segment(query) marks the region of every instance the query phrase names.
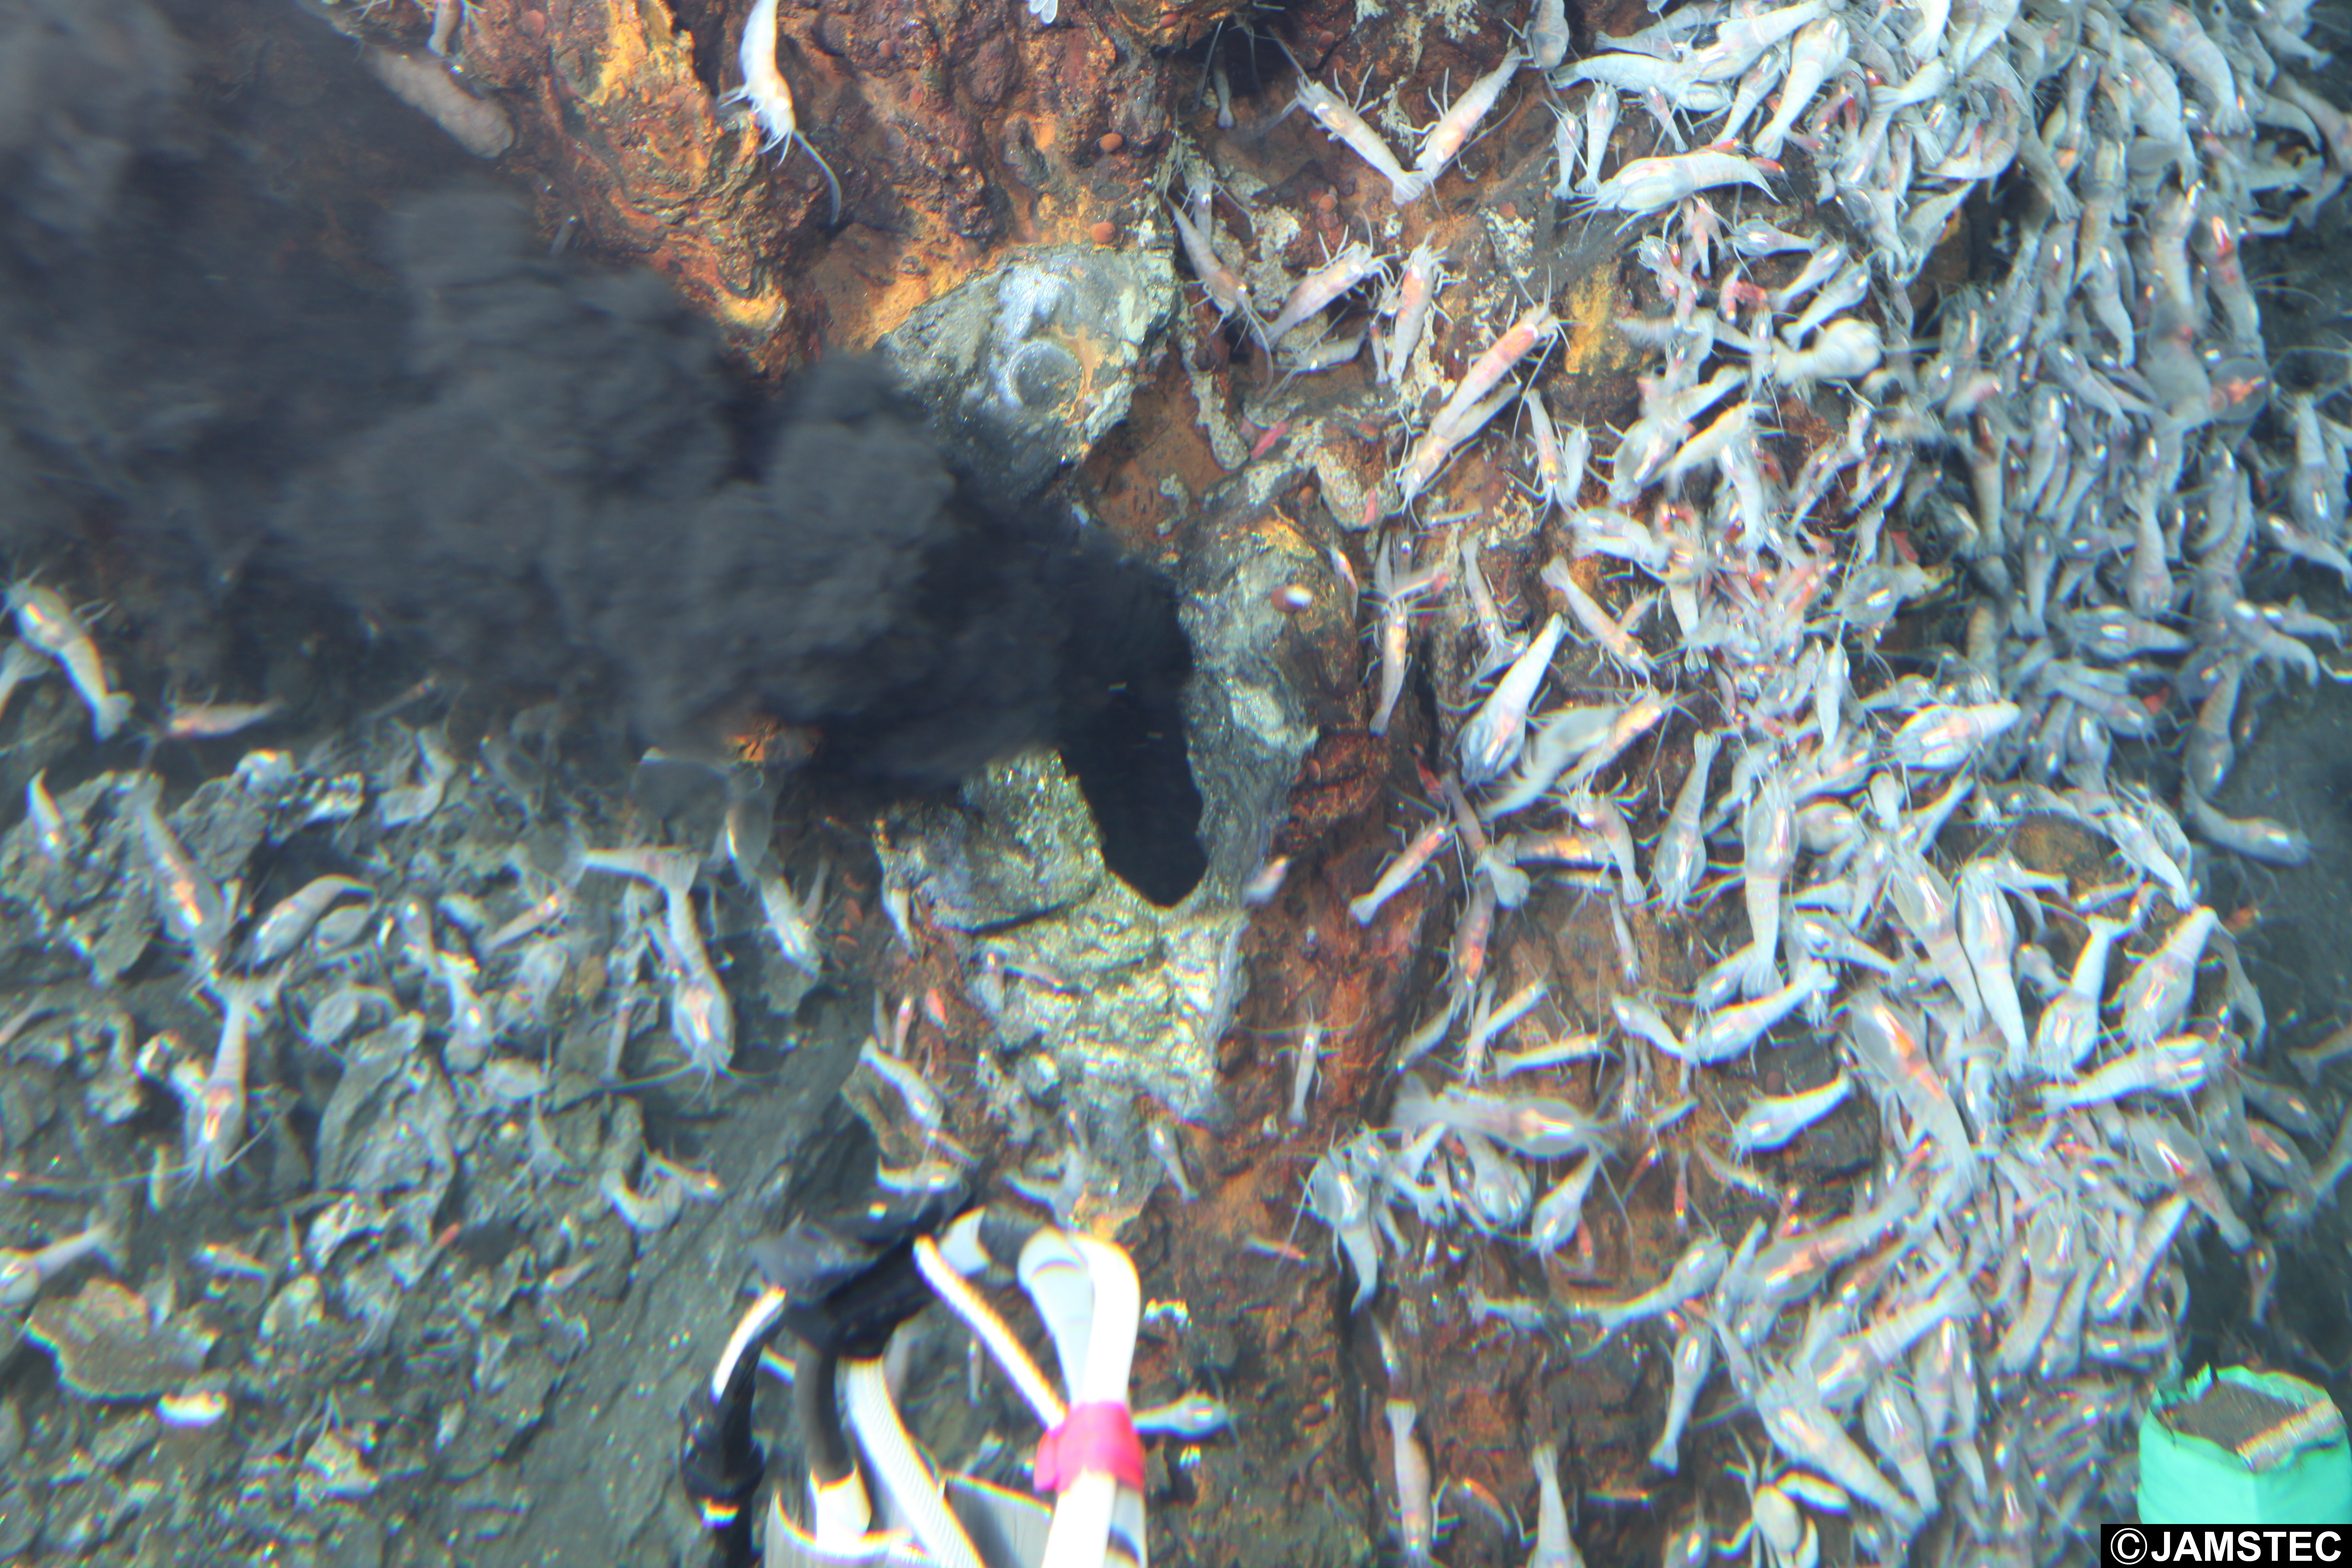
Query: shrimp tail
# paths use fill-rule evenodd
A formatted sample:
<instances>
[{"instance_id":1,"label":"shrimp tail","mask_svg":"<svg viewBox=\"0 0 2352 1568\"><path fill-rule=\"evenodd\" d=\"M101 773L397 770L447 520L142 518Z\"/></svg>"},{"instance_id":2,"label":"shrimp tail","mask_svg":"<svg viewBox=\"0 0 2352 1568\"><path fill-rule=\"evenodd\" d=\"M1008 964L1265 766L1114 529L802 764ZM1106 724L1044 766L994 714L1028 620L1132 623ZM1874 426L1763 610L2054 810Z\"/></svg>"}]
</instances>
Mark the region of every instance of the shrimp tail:
<instances>
[{"instance_id":1,"label":"shrimp tail","mask_svg":"<svg viewBox=\"0 0 2352 1568\"><path fill-rule=\"evenodd\" d=\"M100 741L110 739L131 717L133 698L124 693L108 693L93 700L90 706L95 737Z\"/></svg>"},{"instance_id":2,"label":"shrimp tail","mask_svg":"<svg viewBox=\"0 0 2352 1568\"><path fill-rule=\"evenodd\" d=\"M121 1189L108 1195L91 1214L87 1223L94 1254L118 1275L125 1272L124 1244L128 1235L131 1207L128 1189Z\"/></svg>"}]
</instances>

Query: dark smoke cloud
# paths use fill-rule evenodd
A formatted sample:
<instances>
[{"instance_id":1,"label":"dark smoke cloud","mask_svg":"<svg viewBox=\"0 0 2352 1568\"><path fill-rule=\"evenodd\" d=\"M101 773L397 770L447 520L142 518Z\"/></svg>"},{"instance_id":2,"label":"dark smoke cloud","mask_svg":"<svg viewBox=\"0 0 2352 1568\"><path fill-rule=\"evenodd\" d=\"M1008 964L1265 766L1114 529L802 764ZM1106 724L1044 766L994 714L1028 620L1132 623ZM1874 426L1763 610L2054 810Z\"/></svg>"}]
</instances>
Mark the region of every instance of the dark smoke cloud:
<instances>
[{"instance_id":1,"label":"dark smoke cloud","mask_svg":"<svg viewBox=\"0 0 2352 1568\"><path fill-rule=\"evenodd\" d=\"M187 52L164 19L139 0L36 0L0 7L0 180L21 216L64 235L85 235L109 212L124 170L137 155L173 142L188 70Z\"/></svg>"},{"instance_id":2,"label":"dark smoke cloud","mask_svg":"<svg viewBox=\"0 0 2352 1568\"><path fill-rule=\"evenodd\" d=\"M18 564L47 562L69 542L115 540L153 585L162 641L192 636L213 611L209 585L244 562L288 477L378 416L401 391L403 299L380 263L352 264L350 235L381 229L383 195L304 175L323 144L321 102L297 103L271 89L289 79L357 74L347 46L285 8L274 10L281 39L233 76L193 39L262 20L250 0L166 10L142 0L0 0L0 531ZM380 164L414 181L447 182L467 163L383 92L356 91L332 104L338 135L385 150Z\"/></svg>"},{"instance_id":3,"label":"dark smoke cloud","mask_svg":"<svg viewBox=\"0 0 2352 1568\"><path fill-rule=\"evenodd\" d=\"M555 259L503 194L446 188L398 200L383 278L314 259L323 226L268 191L268 126L240 121L237 96L186 90L192 53L143 0L0 0L0 405L12 438L0 451L0 508L17 544L101 521L194 599L243 567L281 565L469 679L548 688L594 676L615 683L642 739L690 740L747 707L821 731L820 767L890 786L939 786L1019 744L1062 737L1087 754L1181 734L1177 695L1190 661L1168 587L1098 538L950 470L917 408L866 363L827 363L776 401L754 395L729 372L708 329L658 279ZM305 68L349 78L333 112L383 98L331 48ZM19 71L15 42L37 38L43 68ZM446 153L419 163L446 188Z\"/></svg>"}]
</instances>

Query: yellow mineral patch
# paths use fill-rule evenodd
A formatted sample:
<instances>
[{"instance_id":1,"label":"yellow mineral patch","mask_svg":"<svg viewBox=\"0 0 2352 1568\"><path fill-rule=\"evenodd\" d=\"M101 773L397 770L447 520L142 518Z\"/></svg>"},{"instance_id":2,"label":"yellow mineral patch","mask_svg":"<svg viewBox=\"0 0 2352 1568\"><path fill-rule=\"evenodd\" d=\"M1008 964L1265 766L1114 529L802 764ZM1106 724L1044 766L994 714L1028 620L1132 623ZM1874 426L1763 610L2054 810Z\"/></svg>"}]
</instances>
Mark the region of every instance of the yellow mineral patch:
<instances>
[{"instance_id":1,"label":"yellow mineral patch","mask_svg":"<svg viewBox=\"0 0 2352 1568\"><path fill-rule=\"evenodd\" d=\"M583 62L594 74L593 79L579 81L585 102L600 107L639 96L638 76L649 67L656 67L661 76L671 76L686 67L675 44L670 41L667 14L660 16L660 39L656 41L652 9L642 0L623 0L604 6L607 24L602 34L604 47L593 59L583 56ZM665 54L673 58L664 60L657 58Z\"/></svg>"},{"instance_id":2,"label":"yellow mineral patch","mask_svg":"<svg viewBox=\"0 0 2352 1568\"><path fill-rule=\"evenodd\" d=\"M771 338L780 331L792 312L791 300L780 290L748 296L720 289L707 296L709 307L734 335L757 340Z\"/></svg>"},{"instance_id":3,"label":"yellow mineral patch","mask_svg":"<svg viewBox=\"0 0 2352 1568\"><path fill-rule=\"evenodd\" d=\"M1593 268L1575 287L1561 315L1569 329L1563 352L1563 367L1570 374L1594 374L1625 367L1637 362L1641 355L1616 328L1615 320L1618 305L1614 275L1608 268Z\"/></svg>"}]
</instances>

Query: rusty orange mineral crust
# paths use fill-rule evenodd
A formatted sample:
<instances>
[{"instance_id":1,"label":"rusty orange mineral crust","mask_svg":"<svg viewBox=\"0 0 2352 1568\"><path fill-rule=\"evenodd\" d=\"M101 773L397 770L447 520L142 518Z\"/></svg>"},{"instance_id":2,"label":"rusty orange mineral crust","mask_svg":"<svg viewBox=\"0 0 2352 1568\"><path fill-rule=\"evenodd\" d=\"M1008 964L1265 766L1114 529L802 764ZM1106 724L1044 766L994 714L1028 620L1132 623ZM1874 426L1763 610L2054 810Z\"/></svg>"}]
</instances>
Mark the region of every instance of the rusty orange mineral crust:
<instances>
[{"instance_id":1,"label":"rusty orange mineral crust","mask_svg":"<svg viewBox=\"0 0 2352 1568\"><path fill-rule=\"evenodd\" d=\"M1173 77L1138 38L1170 44L1203 32L1236 5L1192 4L1139 19L1070 6L1054 27L1040 26L1018 0L957 5L869 0L781 8L776 65L795 100L800 129L842 177L843 222L828 231L829 196L813 163L762 152L760 128L721 96L740 85L737 58L751 1L478 0L463 38L463 63L472 83L497 95L517 121L512 161L538 178L546 226L578 219L581 244L655 267L723 328L731 347L760 370L775 374L825 351L861 349L1019 242L1089 243L1103 224L1126 233L1147 213L1170 129ZM1114 41L1116 24L1138 35Z\"/></svg>"}]
</instances>

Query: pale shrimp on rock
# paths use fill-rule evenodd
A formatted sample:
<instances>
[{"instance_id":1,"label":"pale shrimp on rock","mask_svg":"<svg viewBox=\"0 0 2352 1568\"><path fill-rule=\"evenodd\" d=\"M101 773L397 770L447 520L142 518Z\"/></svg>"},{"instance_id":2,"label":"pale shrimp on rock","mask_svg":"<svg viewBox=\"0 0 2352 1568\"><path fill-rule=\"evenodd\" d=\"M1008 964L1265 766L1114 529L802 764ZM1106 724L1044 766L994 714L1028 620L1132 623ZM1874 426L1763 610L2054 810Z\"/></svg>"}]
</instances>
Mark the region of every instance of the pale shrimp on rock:
<instances>
[{"instance_id":1,"label":"pale shrimp on rock","mask_svg":"<svg viewBox=\"0 0 2352 1568\"><path fill-rule=\"evenodd\" d=\"M745 103L762 133L762 151L782 146L787 154L795 142L805 150L825 177L831 196L833 225L840 222L841 186L829 164L797 127L796 112L791 91L776 63L777 0L756 0L746 22L738 53L744 84L723 96L721 104Z\"/></svg>"}]
</instances>

